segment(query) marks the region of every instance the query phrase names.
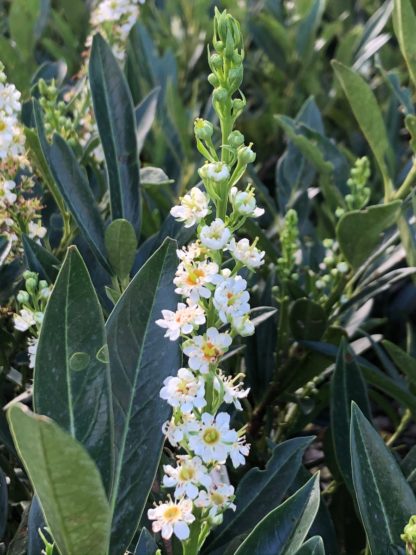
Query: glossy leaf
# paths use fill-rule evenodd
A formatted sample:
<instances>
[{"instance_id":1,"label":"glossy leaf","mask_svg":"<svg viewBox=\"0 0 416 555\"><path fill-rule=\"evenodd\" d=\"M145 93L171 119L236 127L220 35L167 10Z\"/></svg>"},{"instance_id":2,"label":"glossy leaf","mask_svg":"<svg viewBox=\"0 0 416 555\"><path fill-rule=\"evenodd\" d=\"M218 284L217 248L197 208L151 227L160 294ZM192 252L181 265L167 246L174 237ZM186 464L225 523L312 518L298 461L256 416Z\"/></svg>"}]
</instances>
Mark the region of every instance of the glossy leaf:
<instances>
[{"instance_id":1,"label":"glossy leaf","mask_svg":"<svg viewBox=\"0 0 416 555\"><path fill-rule=\"evenodd\" d=\"M370 412L366 384L364 380L354 354L349 348L345 339L343 339L338 352L335 368L331 383L331 402L330 406L331 424L331 433L334 445L335 456L340 470L345 481L350 491L353 491L353 487L351 463L351 455L349 446L351 411L351 402L355 401L364 413L369 416Z\"/></svg>"},{"instance_id":2,"label":"glossy leaf","mask_svg":"<svg viewBox=\"0 0 416 555\"><path fill-rule=\"evenodd\" d=\"M235 555L291 555L297 551L302 544L314 520L318 510L320 501L319 484L319 474L310 479L307 483L281 505L268 514L254 529L237 550Z\"/></svg>"},{"instance_id":3,"label":"glossy leaf","mask_svg":"<svg viewBox=\"0 0 416 555\"><path fill-rule=\"evenodd\" d=\"M132 224L126 220L120 219L118 220L113 220L107 228L105 234L105 242L108 254L108 258L111 265L116 274L120 279L124 279L128 277L134 262L137 246L137 238Z\"/></svg>"},{"instance_id":4,"label":"glossy leaf","mask_svg":"<svg viewBox=\"0 0 416 555\"><path fill-rule=\"evenodd\" d=\"M135 550L133 555L155 555L157 548L156 544L151 533L145 528L143 528L140 534L140 536Z\"/></svg>"},{"instance_id":5,"label":"glossy leaf","mask_svg":"<svg viewBox=\"0 0 416 555\"><path fill-rule=\"evenodd\" d=\"M83 444L101 471L104 483L108 491L111 485L112 471L112 438L111 389L108 365L97 359L97 354L106 342L103 316L99 302L85 265L76 248L71 246L61 269L46 309L37 351L34 379L34 404L36 412L48 416Z\"/></svg>"},{"instance_id":6,"label":"glossy leaf","mask_svg":"<svg viewBox=\"0 0 416 555\"><path fill-rule=\"evenodd\" d=\"M156 473L164 438L161 429L163 422L169 418L170 410L168 405L160 399L159 394L163 381L167 376L175 374L180 365L178 345L165 339L163 330L155 324L163 309L175 310L177 301L172 282L177 265L176 243L168 239L144 265L131 282L117 303L106 324L112 383L114 419L114 438L116 454L116 469L111 503L113 516L111 546L111 555L123 554L135 533Z\"/></svg>"},{"instance_id":7,"label":"glossy leaf","mask_svg":"<svg viewBox=\"0 0 416 555\"><path fill-rule=\"evenodd\" d=\"M98 469L81 444L46 417L32 414L23 405L15 404L8 409L8 417L17 450L40 500L49 528L61 555L77 555L81 553L99 553L105 555L108 549L109 507Z\"/></svg>"},{"instance_id":8,"label":"glossy leaf","mask_svg":"<svg viewBox=\"0 0 416 555\"><path fill-rule=\"evenodd\" d=\"M223 524L214 532L213 539L209 544L209 550L213 551L231 541L234 537L250 530L264 517L280 503L297 474L301 465L304 451L314 438L306 437L291 439L280 444L275 447L265 469L261 470L257 468L251 469L241 480L236 491L236 501L237 509L235 513L225 513Z\"/></svg>"},{"instance_id":9,"label":"glossy leaf","mask_svg":"<svg viewBox=\"0 0 416 555\"><path fill-rule=\"evenodd\" d=\"M104 242L104 228L99 209L92 192L86 175L82 170L72 150L62 137L55 135L52 144L48 149L47 157L55 180L64 199L80 229L83 233L92 251L105 269L109 270Z\"/></svg>"},{"instance_id":10,"label":"glossy leaf","mask_svg":"<svg viewBox=\"0 0 416 555\"><path fill-rule=\"evenodd\" d=\"M401 543L400 536L411 515L416 514L416 499L399 466L379 435L362 413L353 402L351 422L351 440L352 472L357 501L372 555L389 552L390 546Z\"/></svg>"},{"instance_id":11,"label":"glossy leaf","mask_svg":"<svg viewBox=\"0 0 416 555\"><path fill-rule=\"evenodd\" d=\"M337 77L340 82L350 104L353 112L366 139L373 153L378 165L384 181L385 190L390 193L392 189L390 175L389 164L392 164L392 154L387 136L386 128L374 94L368 85L358 73L337 61L332 62Z\"/></svg>"},{"instance_id":12,"label":"glossy leaf","mask_svg":"<svg viewBox=\"0 0 416 555\"><path fill-rule=\"evenodd\" d=\"M382 344L397 367L399 369L406 375L410 382L416 385L416 359L403 350L392 342L388 340L384 340Z\"/></svg>"},{"instance_id":13,"label":"glossy leaf","mask_svg":"<svg viewBox=\"0 0 416 555\"><path fill-rule=\"evenodd\" d=\"M396 223L400 213L401 201L395 201L390 203L381 205L371 206L363 210L352 211L342 216L337 226L337 237L342 251L347 260L355 269L361 265L381 242L382 238L382 232Z\"/></svg>"},{"instance_id":14,"label":"glossy leaf","mask_svg":"<svg viewBox=\"0 0 416 555\"><path fill-rule=\"evenodd\" d=\"M146 138L152 126L156 113L158 101L161 89L159 86L150 91L148 94L135 109L135 117L137 132L136 130L138 152L140 153L143 147Z\"/></svg>"},{"instance_id":15,"label":"glossy leaf","mask_svg":"<svg viewBox=\"0 0 416 555\"><path fill-rule=\"evenodd\" d=\"M296 552L296 555L325 555L325 551L323 542L321 536L314 536L304 543L302 547Z\"/></svg>"},{"instance_id":16,"label":"glossy leaf","mask_svg":"<svg viewBox=\"0 0 416 555\"><path fill-rule=\"evenodd\" d=\"M25 235L23 235L22 240L27 266L32 271L38 273L40 278L46 280L50 283L54 283L59 271L60 261L49 251L32 239Z\"/></svg>"},{"instance_id":17,"label":"glossy leaf","mask_svg":"<svg viewBox=\"0 0 416 555\"><path fill-rule=\"evenodd\" d=\"M127 219L133 226L138 236L140 223L139 165L135 121L133 104L128 86L118 62L115 58L110 47L100 35L95 34L93 41L89 66L89 77L94 110L106 161L107 174L110 197L112 219Z\"/></svg>"},{"instance_id":18,"label":"glossy leaf","mask_svg":"<svg viewBox=\"0 0 416 555\"><path fill-rule=\"evenodd\" d=\"M293 336L297 340L320 340L327 327L327 318L324 309L317 303L305 298L302 298L295 301L291 307L289 315L289 321Z\"/></svg>"},{"instance_id":19,"label":"glossy leaf","mask_svg":"<svg viewBox=\"0 0 416 555\"><path fill-rule=\"evenodd\" d=\"M416 16L411 0L394 0L393 21L394 30L397 38L402 55L406 62L409 73L414 85L416 85L416 47L414 34L416 26Z\"/></svg>"}]
</instances>

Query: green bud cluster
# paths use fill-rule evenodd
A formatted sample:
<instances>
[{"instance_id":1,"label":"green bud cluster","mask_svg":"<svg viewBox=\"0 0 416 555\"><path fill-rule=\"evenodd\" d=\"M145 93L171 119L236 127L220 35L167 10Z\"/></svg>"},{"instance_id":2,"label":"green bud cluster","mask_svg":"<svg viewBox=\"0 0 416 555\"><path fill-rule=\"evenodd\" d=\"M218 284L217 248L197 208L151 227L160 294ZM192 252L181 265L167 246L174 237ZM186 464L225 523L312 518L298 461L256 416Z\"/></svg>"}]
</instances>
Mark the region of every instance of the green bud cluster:
<instances>
[{"instance_id":1,"label":"green bud cluster","mask_svg":"<svg viewBox=\"0 0 416 555\"><path fill-rule=\"evenodd\" d=\"M23 277L25 281L24 289L19 290L16 296L16 299L19 309L23 308L33 313L36 324L39 330L43 320L43 316L51 291L49 284L44 280L39 280L39 277L37 273L28 270L23 273Z\"/></svg>"},{"instance_id":2,"label":"green bud cluster","mask_svg":"<svg viewBox=\"0 0 416 555\"><path fill-rule=\"evenodd\" d=\"M38 83L38 87L40 95L39 101L44 113L45 131L48 137L50 137L56 132L63 136L71 145L71 143L75 144L74 129L73 121L67 114L68 109L66 103L59 99L59 92L54 79L48 83L42 79Z\"/></svg>"},{"instance_id":3,"label":"green bud cluster","mask_svg":"<svg viewBox=\"0 0 416 555\"><path fill-rule=\"evenodd\" d=\"M402 536L401 534L401 539L405 542L406 546L406 555L416 555L416 515L412 515L408 523L405 527Z\"/></svg>"},{"instance_id":4,"label":"green bud cluster","mask_svg":"<svg viewBox=\"0 0 416 555\"><path fill-rule=\"evenodd\" d=\"M369 201L371 192L367 184L371 174L370 164L367 157L364 157L357 159L350 173L350 177L347 181L347 185L351 191L345 197L346 208L338 208L336 212L337 217L341 217L346 211L359 210L365 207Z\"/></svg>"},{"instance_id":5,"label":"green bud cluster","mask_svg":"<svg viewBox=\"0 0 416 555\"><path fill-rule=\"evenodd\" d=\"M298 240L299 236L298 223L298 217L296 212L294 209L290 209L286 214L283 226L280 236L281 255L277 260L277 272L280 280L296 279L298 275L293 272L296 265L296 252L298 249Z\"/></svg>"},{"instance_id":6,"label":"green bud cluster","mask_svg":"<svg viewBox=\"0 0 416 555\"><path fill-rule=\"evenodd\" d=\"M328 238L323 240L323 245L326 250L325 255L319 267L320 271L319 273L309 270L308 275L311 293L313 298L318 302L324 303L332 293L344 279L344 276L348 274L350 268L341 252L340 252L338 243L332 239Z\"/></svg>"}]
</instances>

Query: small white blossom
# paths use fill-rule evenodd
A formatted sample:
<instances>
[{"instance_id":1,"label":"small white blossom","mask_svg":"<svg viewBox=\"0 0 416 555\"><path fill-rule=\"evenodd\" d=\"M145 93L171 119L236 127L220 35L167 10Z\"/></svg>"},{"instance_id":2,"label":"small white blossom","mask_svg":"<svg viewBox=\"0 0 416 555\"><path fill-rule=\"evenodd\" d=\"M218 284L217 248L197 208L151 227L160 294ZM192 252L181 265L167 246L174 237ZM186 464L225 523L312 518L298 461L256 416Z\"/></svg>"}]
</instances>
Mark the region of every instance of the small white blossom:
<instances>
[{"instance_id":1,"label":"small white blossom","mask_svg":"<svg viewBox=\"0 0 416 555\"><path fill-rule=\"evenodd\" d=\"M20 113L21 109L21 101L20 103L21 93L16 88L13 84L4 83L0 83L0 110L4 112L7 116L12 116Z\"/></svg>"},{"instance_id":2,"label":"small white blossom","mask_svg":"<svg viewBox=\"0 0 416 555\"><path fill-rule=\"evenodd\" d=\"M170 376L164 380L164 385L160 392L160 397L168 402L172 407L179 407L183 413L190 412L195 408L200 409L206 405L205 396L205 383L203 379L194 375L188 368L180 368L176 377Z\"/></svg>"},{"instance_id":3,"label":"small white blossom","mask_svg":"<svg viewBox=\"0 0 416 555\"><path fill-rule=\"evenodd\" d=\"M229 427L230 417L227 413L221 412L215 416L208 413L203 413L200 422L194 422L193 428L190 428L188 439L189 445L193 452L201 458L204 463L211 463L215 462L224 463L232 448L235 449L234 444L238 443L238 436L237 432ZM198 423L200 427L194 431Z\"/></svg>"},{"instance_id":4,"label":"small white blossom","mask_svg":"<svg viewBox=\"0 0 416 555\"><path fill-rule=\"evenodd\" d=\"M234 378L226 376L220 370L214 381L214 385L215 389L223 394L223 401L228 404L233 404L237 410L242 410L240 399L247 397L251 388L243 389L243 383L238 381L238 376Z\"/></svg>"},{"instance_id":5,"label":"small white blossom","mask_svg":"<svg viewBox=\"0 0 416 555\"><path fill-rule=\"evenodd\" d=\"M198 370L202 373L207 373L209 369L209 364L215 364L219 359L228 349L232 342L231 336L227 333L220 333L215 327L209 327L206 334L193 337L184 343L183 351L189 358L189 365L191 369Z\"/></svg>"},{"instance_id":6,"label":"small white blossom","mask_svg":"<svg viewBox=\"0 0 416 555\"><path fill-rule=\"evenodd\" d=\"M227 323L233 319L240 317L248 313L250 309L249 300L249 294L246 289L247 283L242 277L237 275L237 276L224 279L216 288L214 295L214 305L218 312L218 314L223 323Z\"/></svg>"},{"instance_id":7,"label":"small white blossom","mask_svg":"<svg viewBox=\"0 0 416 555\"><path fill-rule=\"evenodd\" d=\"M229 179L230 175L230 170L227 164L220 162L215 162L213 163L209 163L205 164L202 168L200 168L199 172L202 178L208 179L218 183L223 182Z\"/></svg>"},{"instance_id":8,"label":"small white blossom","mask_svg":"<svg viewBox=\"0 0 416 555\"><path fill-rule=\"evenodd\" d=\"M204 251L204 249L201 245L199 241L196 241L186 246L181 249L177 249L176 253L179 259L183 262L189 263L201 257Z\"/></svg>"},{"instance_id":9,"label":"small white blossom","mask_svg":"<svg viewBox=\"0 0 416 555\"><path fill-rule=\"evenodd\" d=\"M232 238L227 248L231 253L235 260L239 261L245 266L251 269L259 268L264 262L265 251L258 250L255 244L251 244L247 238L243 238L237 242L234 238Z\"/></svg>"},{"instance_id":10,"label":"small white blossom","mask_svg":"<svg viewBox=\"0 0 416 555\"><path fill-rule=\"evenodd\" d=\"M224 248L228 242L231 236L231 231L227 228L225 224L220 218L216 218L209 226L205 226L201 229L200 234L200 239L202 244L210 249L219 250Z\"/></svg>"},{"instance_id":11,"label":"small white blossom","mask_svg":"<svg viewBox=\"0 0 416 555\"><path fill-rule=\"evenodd\" d=\"M5 204L12 205L17 200L17 195L13 192L16 187L16 183L11 180L7 180L0 183L0 205L5 206Z\"/></svg>"},{"instance_id":12,"label":"small white blossom","mask_svg":"<svg viewBox=\"0 0 416 555\"><path fill-rule=\"evenodd\" d=\"M38 346L38 338L34 337L32 337L28 339L28 346L29 364L29 368L30 368L34 369L35 365L36 354Z\"/></svg>"},{"instance_id":13,"label":"small white blossom","mask_svg":"<svg viewBox=\"0 0 416 555\"><path fill-rule=\"evenodd\" d=\"M181 443L187 434L190 429L194 429L195 416L191 413L181 413L181 421L176 423L173 419L165 422L162 426L162 431L166 436L169 442L172 446L176 446Z\"/></svg>"},{"instance_id":14,"label":"small white blossom","mask_svg":"<svg viewBox=\"0 0 416 555\"><path fill-rule=\"evenodd\" d=\"M156 324L163 328L167 329L165 336L169 338L172 341L177 340L181 334L185 335L189 334L205 323L205 311L198 305L187 302L189 304L178 303L176 312L168 310L162 310L163 319L157 319Z\"/></svg>"},{"instance_id":15,"label":"small white blossom","mask_svg":"<svg viewBox=\"0 0 416 555\"><path fill-rule=\"evenodd\" d=\"M194 499L198 496L199 490L199 486L201 485L208 489L211 486L212 480L208 473L207 469L202 463L200 457L191 457L187 455L177 457L179 464L175 467L165 464L163 468L165 473L162 484L166 487L175 487L174 498L179 498L185 495L190 499Z\"/></svg>"},{"instance_id":16,"label":"small white blossom","mask_svg":"<svg viewBox=\"0 0 416 555\"><path fill-rule=\"evenodd\" d=\"M236 468L241 465L245 465L245 457L247 457L249 453L250 447L246 442L244 437L241 437L234 441L229 451L229 455L233 464L234 468Z\"/></svg>"},{"instance_id":17,"label":"small white blossom","mask_svg":"<svg viewBox=\"0 0 416 555\"><path fill-rule=\"evenodd\" d=\"M253 323L250 319L248 315L240 316L233 318L231 324L234 331L243 337L245 337L253 335L255 331L255 327Z\"/></svg>"},{"instance_id":18,"label":"small white blossom","mask_svg":"<svg viewBox=\"0 0 416 555\"><path fill-rule=\"evenodd\" d=\"M207 196L199 188L194 187L182 198L180 205L173 207L170 212L173 217L179 221L184 222L185 227L188 228L200 222L209 212L209 201Z\"/></svg>"},{"instance_id":19,"label":"small white blossom","mask_svg":"<svg viewBox=\"0 0 416 555\"><path fill-rule=\"evenodd\" d=\"M191 500L187 499L181 499L177 501L168 500L168 502L159 504L153 509L148 509L148 518L153 521L152 526L153 533L161 532L162 538L169 540L174 533L179 540L186 540L189 536L190 532L189 528L189 524L193 522L195 518L192 512L193 505Z\"/></svg>"},{"instance_id":20,"label":"small white blossom","mask_svg":"<svg viewBox=\"0 0 416 555\"><path fill-rule=\"evenodd\" d=\"M202 261L200 262L193 262L189 263L183 262L179 264L174 281L176 287L175 292L185 297L189 297L192 302L197 303L201 297L208 298L211 296L211 292L207 285L216 283L219 279L218 272L219 269L217 264L213 262Z\"/></svg>"},{"instance_id":21,"label":"small white blossom","mask_svg":"<svg viewBox=\"0 0 416 555\"><path fill-rule=\"evenodd\" d=\"M197 498L194 502L196 507L209 509L209 517L214 518L228 509L236 511L236 506L233 502L235 496L234 493L234 489L233 485L220 483L218 484L213 484L207 491L201 490Z\"/></svg>"},{"instance_id":22,"label":"small white blossom","mask_svg":"<svg viewBox=\"0 0 416 555\"><path fill-rule=\"evenodd\" d=\"M41 225L40 221L30 221L28 225L28 233L29 237L33 239L36 238L42 238L46 235L47 229Z\"/></svg>"},{"instance_id":23,"label":"small white blossom","mask_svg":"<svg viewBox=\"0 0 416 555\"><path fill-rule=\"evenodd\" d=\"M250 188L245 191L239 191L236 187L232 187L229 195L230 201L235 211L241 215L248 217L253 217L257 218L264 214L264 209L257 207L253 189Z\"/></svg>"},{"instance_id":24,"label":"small white blossom","mask_svg":"<svg viewBox=\"0 0 416 555\"><path fill-rule=\"evenodd\" d=\"M32 326L36 324L35 314L27 309L21 309L18 314L14 314L14 327L19 331L23 332L28 330Z\"/></svg>"}]
</instances>

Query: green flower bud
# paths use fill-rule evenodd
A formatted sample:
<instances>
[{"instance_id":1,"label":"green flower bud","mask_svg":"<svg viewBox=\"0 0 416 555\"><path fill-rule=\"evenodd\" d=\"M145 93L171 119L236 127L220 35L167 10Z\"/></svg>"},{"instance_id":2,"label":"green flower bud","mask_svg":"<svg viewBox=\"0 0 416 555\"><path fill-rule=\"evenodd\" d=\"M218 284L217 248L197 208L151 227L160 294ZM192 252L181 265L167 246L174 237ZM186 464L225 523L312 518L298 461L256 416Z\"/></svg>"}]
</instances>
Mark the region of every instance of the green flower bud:
<instances>
[{"instance_id":1,"label":"green flower bud","mask_svg":"<svg viewBox=\"0 0 416 555\"><path fill-rule=\"evenodd\" d=\"M237 98L232 100L232 108L234 116L235 116L241 113L244 109L246 105L246 101L242 99Z\"/></svg>"},{"instance_id":2,"label":"green flower bud","mask_svg":"<svg viewBox=\"0 0 416 555\"><path fill-rule=\"evenodd\" d=\"M406 544L406 551L407 555L412 555L416 553L416 515L412 515L408 523L405 527L402 536L401 534L401 538Z\"/></svg>"},{"instance_id":3,"label":"green flower bud","mask_svg":"<svg viewBox=\"0 0 416 555\"><path fill-rule=\"evenodd\" d=\"M33 293L36 291L37 285L37 279L32 278L28 278L26 281L25 285L27 290L29 293Z\"/></svg>"},{"instance_id":4,"label":"green flower bud","mask_svg":"<svg viewBox=\"0 0 416 555\"><path fill-rule=\"evenodd\" d=\"M215 53L210 56L209 61L210 68L214 71L217 70L222 70L223 66L223 61L222 57L219 54Z\"/></svg>"},{"instance_id":5,"label":"green flower bud","mask_svg":"<svg viewBox=\"0 0 416 555\"><path fill-rule=\"evenodd\" d=\"M256 157L256 155L251 148L251 144L248 146L243 146L239 148L237 153L238 161L240 164L245 165L249 164L255 161Z\"/></svg>"},{"instance_id":6,"label":"green flower bud","mask_svg":"<svg viewBox=\"0 0 416 555\"><path fill-rule=\"evenodd\" d=\"M197 139L204 140L208 140L212 137L214 129L212 123L208 121L201 118L197 118L194 123L194 132Z\"/></svg>"},{"instance_id":7,"label":"green flower bud","mask_svg":"<svg viewBox=\"0 0 416 555\"><path fill-rule=\"evenodd\" d=\"M213 73L212 73L208 75L208 81L214 88L219 86L220 82L218 77Z\"/></svg>"},{"instance_id":8,"label":"green flower bud","mask_svg":"<svg viewBox=\"0 0 416 555\"><path fill-rule=\"evenodd\" d=\"M17 295L17 301L22 304L25 304L29 303L30 297L28 293L26 291L20 290Z\"/></svg>"},{"instance_id":9,"label":"green flower bud","mask_svg":"<svg viewBox=\"0 0 416 555\"><path fill-rule=\"evenodd\" d=\"M233 130L228 137L227 141L230 146L234 148L237 148L244 144L244 135L240 132L237 130Z\"/></svg>"},{"instance_id":10,"label":"green flower bud","mask_svg":"<svg viewBox=\"0 0 416 555\"><path fill-rule=\"evenodd\" d=\"M230 86L233 90L237 90L240 86L242 82L243 78L243 67L241 64L239 67L235 68L229 70L228 78L230 85Z\"/></svg>"},{"instance_id":11,"label":"green flower bud","mask_svg":"<svg viewBox=\"0 0 416 555\"><path fill-rule=\"evenodd\" d=\"M40 280L39 283L39 288L42 289L48 288L48 282L44 280Z\"/></svg>"},{"instance_id":12,"label":"green flower bud","mask_svg":"<svg viewBox=\"0 0 416 555\"><path fill-rule=\"evenodd\" d=\"M223 87L218 87L214 90L213 95L213 102L223 103L227 101L229 94L228 96L228 91Z\"/></svg>"},{"instance_id":13,"label":"green flower bud","mask_svg":"<svg viewBox=\"0 0 416 555\"><path fill-rule=\"evenodd\" d=\"M37 273L33 272L29 270L26 270L23 274L23 278L26 280L30 278L38 279L36 278L38 277Z\"/></svg>"},{"instance_id":14,"label":"green flower bud","mask_svg":"<svg viewBox=\"0 0 416 555\"><path fill-rule=\"evenodd\" d=\"M47 85L44 79L40 79L38 82L38 88L41 95L46 96L47 92Z\"/></svg>"}]
</instances>

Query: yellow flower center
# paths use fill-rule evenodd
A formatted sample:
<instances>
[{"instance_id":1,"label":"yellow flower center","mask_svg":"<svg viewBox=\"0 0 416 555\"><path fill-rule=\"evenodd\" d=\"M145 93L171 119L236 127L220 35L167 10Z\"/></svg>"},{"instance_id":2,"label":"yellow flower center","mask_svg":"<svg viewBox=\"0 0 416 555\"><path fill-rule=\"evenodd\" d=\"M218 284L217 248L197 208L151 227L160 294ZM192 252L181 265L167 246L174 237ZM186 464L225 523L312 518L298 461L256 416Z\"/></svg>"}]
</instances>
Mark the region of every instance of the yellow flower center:
<instances>
[{"instance_id":1,"label":"yellow flower center","mask_svg":"<svg viewBox=\"0 0 416 555\"><path fill-rule=\"evenodd\" d=\"M225 500L224 496L223 496L217 492L213 492L212 494L211 492L211 498L212 502L216 505L221 505L223 504Z\"/></svg>"},{"instance_id":2,"label":"yellow flower center","mask_svg":"<svg viewBox=\"0 0 416 555\"><path fill-rule=\"evenodd\" d=\"M204 343L202 350L205 359L209 361L214 361L221 353L218 349L212 342L208 341Z\"/></svg>"},{"instance_id":3,"label":"yellow flower center","mask_svg":"<svg viewBox=\"0 0 416 555\"><path fill-rule=\"evenodd\" d=\"M181 510L178 506L174 505L171 505L165 510L163 514L164 520L173 522L180 519L181 515Z\"/></svg>"},{"instance_id":4,"label":"yellow flower center","mask_svg":"<svg viewBox=\"0 0 416 555\"><path fill-rule=\"evenodd\" d=\"M0 131L3 131L6 127L6 123L4 121L0 120Z\"/></svg>"},{"instance_id":5,"label":"yellow flower center","mask_svg":"<svg viewBox=\"0 0 416 555\"><path fill-rule=\"evenodd\" d=\"M180 480L184 481L188 481L194 478L195 474L195 472L194 468L188 466L183 466L179 472L179 476Z\"/></svg>"},{"instance_id":6,"label":"yellow flower center","mask_svg":"<svg viewBox=\"0 0 416 555\"><path fill-rule=\"evenodd\" d=\"M189 383L184 380L180 380L178 384L176 389L178 393L184 394L188 394L189 392Z\"/></svg>"},{"instance_id":7,"label":"yellow flower center","mask_svg":"<svg viewBox=\"0 0 416 555\"><path fill-rule=\"evenodd\" d=\"M209 445L213 445L217 443L220 439L220 434L216 428L208 428L204 431L203 435L203 439L205 443Z\"/></svg>"}]
</instances>

